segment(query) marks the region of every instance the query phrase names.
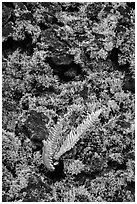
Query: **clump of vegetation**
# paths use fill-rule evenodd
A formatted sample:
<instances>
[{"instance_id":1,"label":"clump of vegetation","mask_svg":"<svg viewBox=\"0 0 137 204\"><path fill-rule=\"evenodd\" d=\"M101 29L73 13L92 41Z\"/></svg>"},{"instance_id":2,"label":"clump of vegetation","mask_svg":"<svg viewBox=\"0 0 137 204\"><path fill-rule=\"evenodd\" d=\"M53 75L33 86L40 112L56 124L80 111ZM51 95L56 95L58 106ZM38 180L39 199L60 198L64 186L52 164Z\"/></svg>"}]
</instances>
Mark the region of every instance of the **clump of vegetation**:
<instances>
[{"instance_id":1,"label":"clump of vegetation","mask_svg":"<svg viewBox=\"0 0 137 204\"><path fill-rule=\"evenodd\" d=\"M3 107L2 111L3 133L2 139L3 189L2 199L6 202L109 202L135 202L135 124L135 25L135 2L90 2L86 3L76 2L21 2L3 2L2 23L3 47L2 54L2 80L2 95ZM51 157L55 163L55 170L51 173L43 162L44 141L49 141L51 131L55 128L59 121L62 121L61 140L55 142L54 147L63 145L63 149L58 157L58 163ZM71 134L67 142L67 136L73 130L77 130L86 119L88 114L95 113L98 109L102 110L98 116L98 121L81 137L71 146L75 134ZM64 149L69 145L68 152Z\"/></svg>"}]
</instances>

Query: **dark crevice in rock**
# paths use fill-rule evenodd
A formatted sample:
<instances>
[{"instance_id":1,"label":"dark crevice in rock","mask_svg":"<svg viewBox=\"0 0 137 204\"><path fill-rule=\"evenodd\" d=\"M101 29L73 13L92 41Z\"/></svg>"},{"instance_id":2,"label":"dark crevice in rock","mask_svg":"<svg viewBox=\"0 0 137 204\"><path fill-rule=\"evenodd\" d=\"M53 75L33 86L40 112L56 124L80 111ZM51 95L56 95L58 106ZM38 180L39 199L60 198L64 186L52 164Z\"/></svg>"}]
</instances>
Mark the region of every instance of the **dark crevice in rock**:
<instances>
[{"instance_id":1,"label":"dark crevice in rock","mask_svg":"<svg viewBox=\"0 0 137 204\"><path fill-rule=\"evenodd\" d=\"M126 74L124 78L123 85L123 87L122 87L125 92L130 91L133 93L135 93L135 78L131 77L133 76L129 74Z\"/></svg>"},{"instance_id":2,"label":"dark crevice in rock","mask_svg":"<svg viewBox=\"0 0 137 204\"><path fill-rule=\"evenodd\" d=\"M107 163L109 168L117 170L126 170L127 166L126 167L126 163L123 163L121 164L116 161L109 160L108 163Z\"/></svg>"},{"instance_id":3,"label":"dark crevice in rock","mask_svg":"<svg viewBox=\"0 0 137 204\"><path fill-rule=\"evenodd\" d=\"M16 166L12 166L12 165L6 163L8 162L4 161L2 162L3 164L12 175L15 179L17 177L16 170Z\"/></svg>"},{"instance_id":4,"label":"dark crevice in rock","mask_svg":"<svg viewBox=\"0 0 137 204\"><path fill-rule=\"evenodd\" d=\"M123 65L119 65L118 68L119 71L127 73L130 73L130 65L128 61L127 63Z\"/></svg>"},{"instance_id":5,"label":"dark crevice in rock","mask_svg":"<svg viewBox=\"0 0 137 204\"><path fill-rule=\"evenodd\" d=\"M50 25L46 23L41 22L37 25L39 26L41 30L45 30L51 27L50 26Z\"/></svg>"},{"instance_id":6,"label":"dark crevice in rock","mask_svg":"<svg viewBox=\"0 0 137 204\"><path fill-rule=\"evenodd\" d=\"M65 177L64 170L64 165L63 160L60 159L58 164L55 166L55 170L52 172L48 172L47 175L49 178L57 181L64 178Z\"/></svg>"},{"instance_id":7,"label":"dark crevice in rock","mask_svg":"<svg viewBox=\"0 0 137 204\"><path fill-rule=\"evenodd\" d=\"M120 50L117 48L113 48L110 53L108 57L111 61L117 65L118 65L118 54L122 54Z\"/></svg>"},{"instance_id":8,"label":"dark crevice in rock","mask_svg":"<svg viewBox=\"0 0 137 204\"><path fill-rule=\"evenodd\" d=\"M2 49L4 57L6 57L8 55L8 51L12 50L12 52L14 51L18 48L19 48L23 51L25 51L32 55L33 51L32 40L31 36L28 34L26 34L26 38L23 40L18 40L20 41L15 40L11 37L8 37L7 40L5 40L2 44Z\"/></svg>"},{"instance_id":9,"label":"dark crevice in rock","mask_svg":"<svg viewBox=\"0 0 137 204\"><path fill-rule=\"evenodd\" d=\"M126 73L126 76L128 74L129 76L130 70L130 64L127 60L126 64L119 65L118 58L119 56L118 55L123 53L117 48L113 48L109 55L108 56L108 60L109 58L112 62L116 70L117 69L119 71L123 72L121 73Z\"/></svg>"},{"instance_id":10,"label":"dark crevice in rock","mask_svg":"<svg viewBox=\"0 0 137 204\"><path fill-rule=\"evenodd\" d=\"M81 74L82 74L82 69L80 65L78 64L76 64L71 60L67 62L67 58L66 57L66 61L55 61L55 59L53 58L48 58L47 61L50 66L53 70L53 74L58 76L61 81L66 81L64 82L70 81L75 79L75 77Z\"/></svg>"},{"instance_id":11,"label":"dark crevice in rock","mask_svg":"<svg viewBox=\"0 0 137 204\"><path fill-rule=\"evenodd\" d=\"M23 92L20 90L15 88L15 90L13 92L13 97L12 95L13 99L14 100L16 100L14 101L19 102L23 95Z\"/></svg>"},{"instance_id":12,"label":"dark crevice in rock","mask_svg":"<svg viewBox=\"0 0 137 204\"><path fill-rule=\"evenodd\" d=\"M135 2L127 2L128 7L129 7L133 9L135 9Z\"/></svg>"},{"instance_id":13,"label":"dark crevice in rock","mask_svg":"<svg viewBox=\"0 0 137 204\"><path fill-rule=\"evenodd\" d=\"M14 9L15 9L15 3L11 2L2 2L2 4L3 4L7 7Z\"/></svg>"}]
</instances>

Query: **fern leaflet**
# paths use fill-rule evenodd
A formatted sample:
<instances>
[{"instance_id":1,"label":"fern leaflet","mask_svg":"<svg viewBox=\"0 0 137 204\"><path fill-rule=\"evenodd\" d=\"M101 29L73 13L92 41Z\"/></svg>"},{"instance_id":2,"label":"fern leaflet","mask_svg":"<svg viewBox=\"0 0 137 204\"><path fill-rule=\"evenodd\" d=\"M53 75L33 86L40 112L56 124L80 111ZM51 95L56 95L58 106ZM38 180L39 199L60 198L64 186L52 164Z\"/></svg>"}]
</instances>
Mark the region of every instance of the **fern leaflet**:
<instances>
[{"instance_id":1,"label":"fern leaflet","mask_svg":"<svg viewBox=\"0 0 137 204\"><path fill-rule=\"evenodd\" d=\"M58 148L59 143L62 138L61 139L62 124L60 121L55 127L50 130L50 134L48 139L46 140L47 141L43 140L43 151L42 153L43 161L45 165L50 171L54 171L55 167L54 169L53 162L53 156L57 150Z\"/></svg>"},{"instance_id":2,"label":"fern leaflet","mask_svg":"<svg viewBox=\"0 0 137 204\"><path fill-rule=\"evenodd\" d=\"M47 168L48 170L53 171L55 170L55 167L53 165L51 153L52 152L51 149L51 143L47 142L48 141L43 140L43 150L42 148L43 152L42 150L42 156L44 164Z\"/></svg>"}]
</instances>

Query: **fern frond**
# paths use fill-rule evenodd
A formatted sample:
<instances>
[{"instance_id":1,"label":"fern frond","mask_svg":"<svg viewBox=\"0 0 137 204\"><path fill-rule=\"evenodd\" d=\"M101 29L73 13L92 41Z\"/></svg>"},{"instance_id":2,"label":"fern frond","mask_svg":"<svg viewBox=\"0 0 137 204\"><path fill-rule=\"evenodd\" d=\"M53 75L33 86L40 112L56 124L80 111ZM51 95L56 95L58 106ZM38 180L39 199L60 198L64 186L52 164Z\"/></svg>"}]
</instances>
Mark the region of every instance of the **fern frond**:
<instances>
[{"instance_id":1,"label":"fern frond","mask_svg":"<svg viewBox=\"0 0 137 204\"><path fill-rule=\"evenodd\" d=\"M83 137L90 128L93 127L94 123L94 122L98 120L98 117L102 111L102 108L94 113L88 115L86 120L75 129L72 129L68 136L67 137L62 143L62 139L63 140L61 135L62 129L62 121L58 122L56 126L50 130L49 138L45 141L44 139L43 142L43 151L42 153L43 161L48 170L52 171L56 170L55 169L53 162L53 160L54 158L57 162L61 156L68 151L73 148L80 138ZM60 146L61 142L62 144L60 148Z\"/></svg>"},{"instance_id":2,"label":"fern frond","mask_svg":"<svg viewBox=\"0 0 137 204\"><path fill-rule=\"evenodd\" d=\"M83 137L90 128L93 127L94 123L94 122L98 120L98 117L102 111L102 109L100 109L94 113L88 115L86 120L75 129L71 130L70 134L67 137L60 148L60 150L54 155L54 159L56 160L60 160L59 159L62 155L68 151L73 148L80 138Z\"/></svg>"},{"instance_id":3,"label":"fern frond","mask_svg":"<svg viewBox=\"0 0 137 204\"><path fill-rule=\"evenodd\" d=\"M57 150L61 139L63 138L61 138L62 126L62 122L60 122L56 124L55 127L51 129L49 133L49 138L45 141L44 139L43 142L43 149L42 153L43 161L45 165L50 171L54 171L55 167L54 169L53 162L53 156Z\"/></svg>"},{"instance_id":4,"label":"fern frond","mask_svg":"<svg viewBox=\"0 0 137 204\"><path fill-rule=\"evenodd\" d=\"M42 141L43 143L42 156L44 165L46 166L49 171L54 171L55 170L55 166L54 168L51 154L52 151L51 150L51 144L48 142L44 140Z\"/></svg>"}]
</instances>

